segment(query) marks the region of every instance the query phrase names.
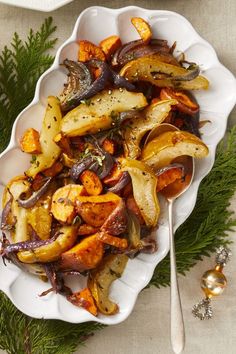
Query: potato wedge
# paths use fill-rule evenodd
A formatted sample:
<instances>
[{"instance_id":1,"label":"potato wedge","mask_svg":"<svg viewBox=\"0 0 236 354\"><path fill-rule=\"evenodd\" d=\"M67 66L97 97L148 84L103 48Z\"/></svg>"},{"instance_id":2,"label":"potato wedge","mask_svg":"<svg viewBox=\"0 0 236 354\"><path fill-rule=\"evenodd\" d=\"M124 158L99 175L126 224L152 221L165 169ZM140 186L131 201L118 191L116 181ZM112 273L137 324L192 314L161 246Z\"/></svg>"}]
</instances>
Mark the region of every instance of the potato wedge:
<instances>
[{"instance_id":1,"label":"potato wedge","mask_svg":"<svg viewBox=\"0 0 236 354\"><path fill-rule=\"evenodd\" d=\"M101 195L97 196L81 196L77 197L76 206L77 211L84 221L86 223L94 227L101 227L110 215L120 202L121 198L115 194L111 193Z\"/></svg>"},{"instance_id":2,"label":"potato wedge","mask_svg":"<svg viewBox=\"0 0 236 354\"><path fill-rule=\"evenodd\" d=\"M42 153L34 157L31 162L31 167L26 171L26 175L30 177L34 177L40 172L52 166L53 164L58 158L60 154L61 150L58 146L53 140L56 135L60 132L60 127L62 116L60 106L60 102L57 98L53 96L48 96L48 104L46 110L40 135L40 141L41 149Z\"/></svg>"},{"instance_id":3,"label":"potato wedge","mask_svg":"<svg viewBox=\"0 0 236 354\"><path fill-rule=\"evenodd\" d=\"M195 158L202 158L208 156L208 148L204 142L193 134L183 131L169 131L162 134L152 140L143 148L141 157L143 162L153 168L158 168L166 166L170 164L172 160L180 156L184 155L191 156Z\"/></svg>"},{"instance_id":4,"label":"potato wedge","mask_svg":"<svg viewBox=\"0 0 236 354\"><path fill-rule=\"evenodd\" d=\"M141 161L124 159L122 162L122 170L129 172L132 182L133 190L133 195L136 202L144 220L147 226L151 227L156 225L159 217L160 211L159 201L158 200L156 190L157 183L157 179L152 170Z\"/></svg>"},{"instance_id":5,"label":"potato wedge","mask_svg":"<svg viewBox=\"0 0 236 354\"><path fill-rule=\"evenodd\" d=\"M84 191L84 187L80 185L74 184L69 184L67 185L56 190L57 191L53 194L51 208L51 212L55 218L56 219L60 222L63 223L71 224L76 214L75 206L75 202L79 195L80 196Z\"/></svg>"},{"instance_id":6,"label":"potato wedge","mask_svg":"<svg viewBox=\"0 0 236 354\"><path fill-rule=\"evenodd\" d=\"M113 140L106 138L103 143L102 146L102 147L104 150L112 155L114 155L116 147L115 142Z\"/></svg>"},{"instance_id":7,"label":"potato wedge","mask_svg":"<svg viewBox=\"0 0 236 354\"><path fill-rule=\"evenodd\" d=\"M39 132L32 128L28 128L24 133L20 141L21 150L24 152L32 154L37 154L41 153L41 147L39 139Z\"/></svg>"},{"instance_id":8,"label":"potato wedge","mask_svg":"<svg viewBox=\"0 0 236 354\"><path fill-rule=\"evenodd\" d=\"M194 80L186 81L174 80L174 77L186 76L190 72L187 69L173 65L160 61L158 56L152 55L150 56L142 57L135 60L131 61L124 66L120 71L120 75L126 77L130 82L137 81L145 81L149 82L154 85L160 87L171 87L181 89L189 90L208 89L209 83L207 79L202 76L197 76ZM163 78L163 74L168 75Z\"/></svg>"},{"instance_id":9,"label":"potato wedge","mask_svg":"<svg viewBox=\"0 0 236 354\"><path fill-rule=\"evenodd\" d=\"M118 113L123 111L142 108L146 106L147 102L145 96L141 93L128 92L124 88L121 92L119 89L114 89L111 94L108 89L103 91L92 98L89 105L83 103L66 114L62 120L61 129L62 133L70 137L77 136L82 136L88 134L94 134L101 130L111 128L113 120L112 117L112 112Z\"/></svg>"},{"instance_id":10,"label":"potato wedge","mask_svg":"<svg viewBox=\"0 0 236 354\"><path fill-rule=\"evenodd\" d=\"M18 252L17 256L21 262L26 263L33 263L40 262L45 263L55 261L59 259L62 253L71 248L75 242L77 238L77 226L64 226L58 231L59 235L55 241L46 245L38 247L31 251L32 250Z\"/></svg>"},{"instance_id":11,"label":"potato wedge","mask_svg":"<svg viewBox=\"0 0 236 354\"><path fill-rule=\"evenodd\" d=\"M148 44L152 37L152 32L149 24L143 19L139 17L135 17L131 18L131 21L134 26L139 34L144 43Z\"/></svg>"},{"instance_id":12,"label":"potato wedge","mask_svg":"<svg viewBox=\"0 0 236 354\"><path fill-rule=\"evenodd\" d=\"M116 255L110 255L106 256L98 268L92 271L88 280L88 288L90 289L97 306L100 312L106 315L112 315L118 312L119 309L117 304L112 301L109 297L109 292L111 284L117 279L121 277L126 266L128 259L127 255L121 254Z\"/></svg>"},{"instance_id":13,"label":"potato wedge","mask_svg":"<svg viewBox=\"0 0 236 354\"><path fill-rule=\"evenodd\" d=\"M65 269L72 270L83 271L95 268L101 260L103 256L104 251L103 242L99 241L96 234L84 239L79 243L72 248L62 254L61 257L60 268Z\"/></svg>"},{"instance_id":14,"label":"potato wedge","mask_svg":"<svg viewBox=\"0 0 236 354\"><path fill-rule=\"evenodd\" d=\"M95 172L89 170L85 170L80 176L80 180L89 196L90 195L96 196L102 193L103 187L101 182L99 178L95 173Z\"/></svg>"},{"instance_id":15,"label":"potato wedge","mask_svg":"<svg viewBox=\"0 0 236 354\"><path fill-rule=\"evenodd\" d=\"M97 316L97 308L94 300L92 296L91 292L87 287L79 292L74 293L66 298L70 301L70 302L76 306L84 308L86 310L92 314L92 315Z\"/></svg>"},{"instance_id":16,"label":"potato wedge","mask_svg":"<svg viewBox=\"0 0 236 354\"><path fill-rule=\"evenodd\" d=\"M165 101L160 101L151 105L143 111L143 117L139 117L129 120L128 125L125 129L124 134L124 143L125 156L135 160L136 158L140 155L141 151L139 146L142 138L145 134L147 132L152 129L156 126L163 122L171 110L172 105L179 103L175 100L163 100Z\"/></svg>"}]
</instances>

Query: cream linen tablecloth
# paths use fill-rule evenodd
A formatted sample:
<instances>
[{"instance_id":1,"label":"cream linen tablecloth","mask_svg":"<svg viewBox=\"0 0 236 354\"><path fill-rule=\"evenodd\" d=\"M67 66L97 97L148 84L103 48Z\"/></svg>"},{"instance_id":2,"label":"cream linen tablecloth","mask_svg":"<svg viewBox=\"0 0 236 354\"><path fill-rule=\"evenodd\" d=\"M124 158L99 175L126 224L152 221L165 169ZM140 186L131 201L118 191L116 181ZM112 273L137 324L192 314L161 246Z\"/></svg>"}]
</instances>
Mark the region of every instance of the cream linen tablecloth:
<instances>
[{"instance_id":1,"label":"cream linen tablecloth","mask_svg":"<svg viewBox=\"0 0 236 354\"><path fill-rule=\"evenodd\" d=\"M148 8L172 10L178 12L186 17L200 34L214 46L220 59L232 72L236 73L236 0L170 0L108 1L76 0L70 4L51 13L58 27L57 35L59 39L58 46L70 35L77 17L84 8L93 5L101 5L111 7L120 7L128 5L135 5ZM152 288L142 292L139 296L137 303L132 314L124 323L104 329L88 340L86 346L79 349L76 353L85 354L151 354L155 353L166 354L172 353L169 338L169 288L163 289ZM232 260L225 270L229 284L224 294L213 302L214 308L214 319L202 322L194 318L191 314L192 305L202 297L199 282L202 273L214 264L213 259L206 259L198 264L186 277L179 277L186 331L186 344L185 353L192 354L232 354L236 353L236 242L232 247L233 255ZM0 51L4 45L9 43L15 30L21 35L27 34L30 27L37 28L48 14L8 6L0 4ZM229 125L236 123L235 109L230 118ZM232 202L232 207L236 212L236 197Z\"/></svg>"}]
</instances>

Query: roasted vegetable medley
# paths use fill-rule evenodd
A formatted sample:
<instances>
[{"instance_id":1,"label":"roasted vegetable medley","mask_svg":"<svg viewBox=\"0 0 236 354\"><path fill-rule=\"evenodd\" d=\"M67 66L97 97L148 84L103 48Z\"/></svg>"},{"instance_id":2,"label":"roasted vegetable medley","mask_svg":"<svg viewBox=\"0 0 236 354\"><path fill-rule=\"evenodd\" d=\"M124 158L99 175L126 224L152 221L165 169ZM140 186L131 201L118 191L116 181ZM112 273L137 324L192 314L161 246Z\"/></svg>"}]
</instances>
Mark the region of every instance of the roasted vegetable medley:
<instances>
[{"instance_id":1,"label":"roasted vegetable medley","mask_svg":"<svg viewBox=\"0 0 236 354\"><path fill-rule=\"evenodd\" d=\"M108 297L111 283L122 275L128 260L143 252L150 253L158 250L155 237L160 210L158 193L164 193L165 189L176 183L184 183L188 172L180 161L183 156L202 158L208 155L208 149L201 139L199 128L199 105L190 90L208 89L208 80L201 75L197 64L187 62L182 54L177 58L175 54L176 43L169 45L168 40L152 38L151 26L141 18L132 18L131 22L141 38L125 44L114 34L97 45L85 40L79 40L78 61L64 60L61 68L69 74L63 90L57 98L50 95L40 133L32 128L27 129L19 142L23 152L32 155L30 166L24 175L15 177L7 184L3 197L3 209L1 222L2 236L1 254L4 259L50 283L49 289L39 296L46 296L51 290L65 296L71 303L84 308L95 316L99 313L110 315L117 313L119 306ZM77 276L79 286L81 277L88 276L87 288L75 293L66 284L67 275ZM167 129L159 129L164 123L168 123Z\"/></svg>"}]
</instances>

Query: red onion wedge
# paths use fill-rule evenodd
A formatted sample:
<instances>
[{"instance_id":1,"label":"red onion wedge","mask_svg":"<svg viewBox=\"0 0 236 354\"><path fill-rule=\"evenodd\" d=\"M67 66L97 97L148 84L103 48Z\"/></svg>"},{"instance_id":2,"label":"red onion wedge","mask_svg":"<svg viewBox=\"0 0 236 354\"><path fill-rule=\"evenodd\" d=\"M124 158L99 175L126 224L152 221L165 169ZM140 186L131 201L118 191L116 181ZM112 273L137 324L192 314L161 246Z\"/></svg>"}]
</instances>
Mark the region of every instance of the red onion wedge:
<instances>
[{"instance_id":1,"label":"red onion wedge","mask_svg":"<svg viewBox=\"0 0 236 354\"><path fill-rule=\"evenodd\" d=\"M52 177L49 177L45 179L46 181L44 185L36 192L32 194L30 198L24 200L19 197L17 201L19 206L27 209L33 207L37 202L47 191L52 180Z\"/></svg>"}]
</instances>

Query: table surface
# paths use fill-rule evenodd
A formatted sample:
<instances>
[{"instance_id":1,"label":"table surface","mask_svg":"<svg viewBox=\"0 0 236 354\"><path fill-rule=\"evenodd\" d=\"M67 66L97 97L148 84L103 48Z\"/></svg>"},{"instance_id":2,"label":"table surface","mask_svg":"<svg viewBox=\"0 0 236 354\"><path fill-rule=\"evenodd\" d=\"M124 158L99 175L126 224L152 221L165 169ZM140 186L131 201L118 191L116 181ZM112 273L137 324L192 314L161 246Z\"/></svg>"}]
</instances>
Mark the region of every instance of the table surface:
<instances>
[{"instance_id":1,"label":"table surface","mask_svg":"<svg viewBox=\"0 0 236 354\"><path fill-rule=\"evenodd\" d=\"M57 34L59 39L58 46L70 35L77 17L84 8L94 5L106 6L115 8L134 4L141 7L176 11L186 17L200 34L214 46L222 63L232 71L236 73L236 0L151 0L147 1L143 0L130 1L114 0L97 1L87 0L74 0L72 3L51 13L58 27ZM87 341L87 345L79 349L76 353L85 354L91 353L96 354L151 354L155 353L166 354L172 353L169 338L169 288L156 289L152 288L141 292L133 312L124 323L106 328L100 331ZM224 294L213 302L214 310L214 319L207 321L200 321L194 318L191 314L192 305L198 301L202 296L199 284L200 278L204 271L212 267L214 260L208 258L198 264L186 276L179 279L186 330L186 345L184 353L198 354L200 352L206 354L235 354L236 338L236 279L235 275L236 263L236 243L232 245L233 257L225 270L228 280L228 286ZM38 28L47 14L0 4L0 50L11 40L13 32L17 31L22 37L28 33L29 28ZM234 110L229 119L229 125L236 123L236 110ZM236 197L232 202L232 209L236 212ZM234 232L230 236L234 238Z\"/></svg>"}]
</instances>

